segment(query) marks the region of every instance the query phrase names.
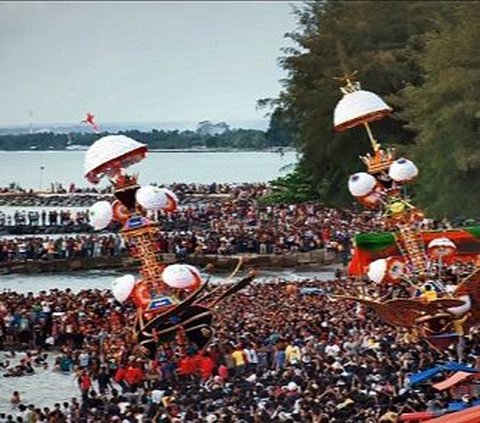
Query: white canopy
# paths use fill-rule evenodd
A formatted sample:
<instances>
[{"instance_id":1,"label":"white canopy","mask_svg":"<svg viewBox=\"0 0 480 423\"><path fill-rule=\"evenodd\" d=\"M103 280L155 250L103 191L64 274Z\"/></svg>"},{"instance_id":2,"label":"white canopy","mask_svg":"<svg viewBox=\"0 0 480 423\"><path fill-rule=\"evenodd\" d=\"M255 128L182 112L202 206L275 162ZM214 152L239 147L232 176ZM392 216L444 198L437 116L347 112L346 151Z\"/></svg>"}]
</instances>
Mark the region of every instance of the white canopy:
<instances>
[{"instance_id":1,"label":"white canopy","mask_svg":"<svg viewBox=\"0 0 480 423\"><path fill-rule=\"evenodd\" d=\"M147 149L146 145L138 142L124 135L109 135L99 139L90 146L86 153L84 163L84 173L86 178L91 182L96 183L105 174L120 167L127 167L142 160Z\"/></svg>"},{"instance_id":2,"label":"white canopy","mask_svg":"<svg viewBox=\"0 0 480 423\"><path fill-rule=\"evenodd\" d=\"M358 90L346 94L337 104L334 111L334 126L337 131L342 131L355 126L364 122L368 122L380 119L394 111L381 98L372 92L362 90Z\"/></svg>"}]
</instances>

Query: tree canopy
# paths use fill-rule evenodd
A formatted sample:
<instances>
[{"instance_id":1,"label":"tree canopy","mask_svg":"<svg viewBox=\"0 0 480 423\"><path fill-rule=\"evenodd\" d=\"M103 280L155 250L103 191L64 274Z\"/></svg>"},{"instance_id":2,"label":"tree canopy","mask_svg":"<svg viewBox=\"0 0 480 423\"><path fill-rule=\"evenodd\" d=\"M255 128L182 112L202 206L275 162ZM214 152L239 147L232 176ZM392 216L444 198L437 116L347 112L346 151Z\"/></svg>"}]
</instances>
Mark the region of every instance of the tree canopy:
<instances>
[{"instance_id":1,"label":"tree canopy","mask_svg":"<svg viewBox=\"0 0 480 423\"><path fill-rule=\"evenodd\" d=\"M225 130L221 133L211 134L192 131L167 131L155 130L147 131L132 130L119 132L148 145L150 149L179 149L202 148L245 149L264 149L268 147L290 145L288 140L282 139L281 143L275 144L275 140L270 137L267 142L267 135L265 131L249 129L241 129ZM45 133L0 135L0 150L63 150L73 146L89 146L101 136L108 135L108 131L100 134L88 133L79 133L61 134L50 132Z\"/></svg>"},{"instance_id":2,"label":"tree canopy","mask_svg":"<svg viewBox=\"0 0 480 423\"><path fill-rule=\"evenodd\" d=\"M393 116L374 124L372 128L377 139L385 146L394 146L403 154L415 157L422 173L416 187L417 199L421 205L437 213L450 214L468 210L469 214L476 212L474 206L465 207L469 196L465 195L459 203L457 196L461 190L461 196L469 190L469 181L478 171L478 103L480 90L478 86L478 38L479 26L475 24L480 6L478 2L368 1L355 2L326 0L306 3L296 10L298 30L287 35L295 43L295 47L287 49L279 64L288 72L279 98L270 101L292 124L295 139L302 158L299 165L303 170L295 175L307 175L313 191L317 192L324 202L335 205L344 205L352 201L346 184L349 174L365 169L357 157L370 149L365 131L356 128L342 133L335 133L333 127L333 111L340 98L339 81L334 79L356 69L363 88L382 96L395 110ZM447 175L443 164L453 167ZM449 154L455 156L454 160L447 159Z\"/></svg>"},{"instance_id":3,"label":"tree canopy","mask_svg":"<svg viewBox=\"0 0 480 423\"><path fill-rule=\"evenodd\" d=\"M421 180L417 188L417 200L433 213L449 215L480 216L480 200L476 194L480 187L480 7L478 3L462 4L457 5L440 32L427 34L424 53L418 58L423 72L424 83L417 86L412 85L404 89L402 93L405 105L403 116L416 133L415 144L411 150L413 156L420 165Z\"/></svg>"}]
</instances>

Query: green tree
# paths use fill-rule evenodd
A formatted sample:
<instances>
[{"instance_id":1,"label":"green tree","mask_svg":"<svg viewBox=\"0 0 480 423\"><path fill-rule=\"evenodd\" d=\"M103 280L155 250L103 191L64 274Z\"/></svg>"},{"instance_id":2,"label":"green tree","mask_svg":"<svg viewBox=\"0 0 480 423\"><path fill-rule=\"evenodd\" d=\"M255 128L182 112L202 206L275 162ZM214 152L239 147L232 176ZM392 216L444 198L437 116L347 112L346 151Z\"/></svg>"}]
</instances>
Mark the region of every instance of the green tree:
<instances>
[{"instance_id":1,"label":"green tree","mask_svg":"<svg viewBox=\"0 0 480 423\"><path fill-rule=\"evenodd\" d=\"M480 199L478 195L480 187L480 17L480 2L465 2L456 4L453 12L445 21L441 31L433 32L426 36L426 46L419 58L424 74L424 83L406 88L402 94L406 107L402 117L410 122L410 127L418 133L413 153L421 171L416 189L416 200L433 215L460 215L472 217L480 217Z\"/></svg>"},{"instance_id":2,"label":"green tree","mask_svg":"<svg viewBox=\"0 0 480 423\"><path fill-rule=\"evenodd\" d=\"M147 144L150 149L184 149L200 147L216 147L240 149L263 149L267 147L266 135L264 131L245 129L226 130L219 135L202 135L193 131L181 131L175 130L171 131L155 130L148 132L136 130L120 131L119 133L130 137L140 142ZM57 134L50 132L45 133L6 135L0 135L0 150L26 150L30 149L43 150L62 150L68 146L75 145L89 146L98 139L109 134L107 131L100 134L86 133Z\"/></svg>"},{"instance_id":3,"label":"green tree","mask_svg":"<svg viewBox=\"0 0 480 423\"><path fill-rule=\"evenodd\" d=\"M292 172L285 176L271 181L272 191L269 195L261 199L261 203L268 204L289 204L315 200L320 201L318 193L313 190L312 187L311 173L304 167L301 161Z\"/></svg>"},{"instance_id":4,"label":"green tree","mask_svg":"<svg viewBox=\"0 0 480 423\"><path fill-rule=\"evenodd\" d=\"M205 144L205 146L208 148L218 148L218 138L214 136L210 136L206 139Z\"/></svg>"},{"instance_id":5,"label":"green tree","mask_svg":"<svg viewBox=\"0 0 480 423\"><path fill-rule=\"evenodd\" d=\"M312 177L313 191L318 192L327 203L341 205L352 202L347 189L348 174L364 169L357 157L370 149L367 138L362 129L355 129L339 134L333 131L333 111L341 96L334 78L353 70L358 70L363 87L391 101L396 109L401 111L402 103L396 104L394 95L408 84L421 82L421 73L414 54L422 45L422 34L438 25L440 16L451 8L450 3L397 1L362 1L357 2L328 0L307 3L296 11L299 29L287 36L296 43L296 47L285 50L286 56L280 59L281 66L288 72L283 91L275 103L288 113L295 123L297 144L303 156L302 164ZM375 136L384 144L410 144L415 134L396 116L374 125Z\"/></svg>"},{"instance_id":6,"label":"green tree","mask_svg":"<svg viewBox=\"0 0 480 423\"><path fill-rule=\"evenodd\" d=\"M266 140L269 146L290 146L294 145L294 139L295 127L292 119L286 112L279 107L276 107L271 115L269 125L266 135Z\"/></svg>"}]
</instances>

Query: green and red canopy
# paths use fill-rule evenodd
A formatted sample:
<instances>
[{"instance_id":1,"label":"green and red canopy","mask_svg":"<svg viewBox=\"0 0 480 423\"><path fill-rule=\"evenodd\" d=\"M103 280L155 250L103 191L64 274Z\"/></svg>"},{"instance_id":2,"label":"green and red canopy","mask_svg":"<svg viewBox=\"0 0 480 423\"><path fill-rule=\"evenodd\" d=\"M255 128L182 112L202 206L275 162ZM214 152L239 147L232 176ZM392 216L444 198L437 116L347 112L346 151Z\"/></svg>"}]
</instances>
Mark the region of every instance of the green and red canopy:
<instances>
[{"instance_id":1,"label":"green and red canopy","mask_svg":"<svg viewBox=\"0 0 480 423\"><path fill-rule=\"evenodd\" d=\"M352 259L349 265L349 274L356 276L361 276L366 274L369 263L380 258L385 258L391 256L402 256L396 244L396 239L394 233L385 232L380 233L372 233L358 234L355 238L355 247L353 253ZM425 245L434 239L447 237L457 245L457 253L454 260L465 261L477 261L480 257L480 226L476 226L454 230L432 231L421 232Z\"/></svg>"}]
</instances>

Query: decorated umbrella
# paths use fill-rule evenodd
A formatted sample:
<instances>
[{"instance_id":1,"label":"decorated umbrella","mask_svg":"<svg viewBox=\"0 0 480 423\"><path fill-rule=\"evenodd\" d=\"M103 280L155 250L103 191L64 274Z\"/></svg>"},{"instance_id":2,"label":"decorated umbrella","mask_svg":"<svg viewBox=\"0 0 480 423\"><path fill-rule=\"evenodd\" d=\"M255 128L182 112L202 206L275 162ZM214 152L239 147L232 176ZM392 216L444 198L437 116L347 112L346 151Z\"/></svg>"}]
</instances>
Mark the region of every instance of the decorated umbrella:
<instances>
[{"instance_id":1,"label":"decorated umbrella","mask_svg":"<svg viewBox=\"0 0 480 423\"><path fill-rule=\"evenodd\" d=\"M446 259L450 258L454 256L457 250L456 245L449 238L443 237L441 238L436 238L429 242L427 249L429 255L433 258L438 260L438 275L439 281L441 278L442 262Z\"/></svg>"},{"instance_id":2,"label":"decorated umbrella","mask_svg":"<svg viewBox=\"0 0 480 423\"><path fill-rule=\"evenodd\" d=\"M337 104L334 111L334 129L340 132L362 124L366 128L375 151L380 147L373 138L368 123L381 119L390 114L393 110L377 95L371 92L360 89L360 83L353 80L354 74L339 78L347 83L341 90L344 96Z\"/></svg>"},{"instance_id":3,"label":"decorated umbrella","mask_svg":"<svg viewBox=\"0 0 480 423\"><path fill-rule=\"evenodd\" d=\"M108 135L97 140L87 151L84 162L84 171L85 177L89 182L97 184L104 175L113 177L119 174L121 169L125 169L134 164L139 162L145 158L147 150L147 146L136 141L124 135Z\"/></svg>"}]
</instances>

